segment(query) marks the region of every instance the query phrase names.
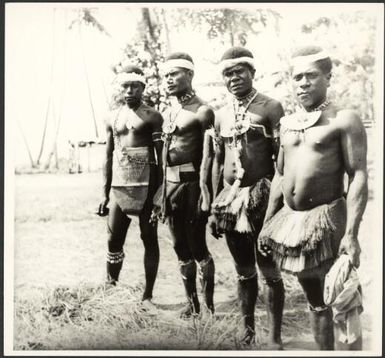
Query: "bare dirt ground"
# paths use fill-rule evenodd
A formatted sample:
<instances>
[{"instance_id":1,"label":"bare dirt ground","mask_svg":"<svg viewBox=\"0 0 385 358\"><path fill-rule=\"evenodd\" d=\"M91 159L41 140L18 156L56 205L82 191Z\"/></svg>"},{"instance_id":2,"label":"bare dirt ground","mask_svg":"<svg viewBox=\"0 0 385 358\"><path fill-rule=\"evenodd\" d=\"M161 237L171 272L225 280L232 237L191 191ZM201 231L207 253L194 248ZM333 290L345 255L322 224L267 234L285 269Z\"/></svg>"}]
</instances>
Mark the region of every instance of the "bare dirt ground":
<instances>
[{"instance_id":1,"label":"bare dirt ground","mask_svg":"<svg viewBox=\"0 0 385 358\"><path fill-rule=\"evenodd\" d=\"M232 260L224 240L216 240L208 234L207 242L216 264L216 288L215 297L217 312L215 321L203 320L198 323L182 321L177 317L176 311L184 301L184 292L175 254L165 225L159 225L159 237L161 256L158 276L154 292L154 302L159 308L159 315L145 320L133 314L129 307L137 307L144 278L143 265L143 249L139 235L137 219L133 219L125 245L126 257L121 275L120 287L112 293L99 289L105 277L106 233L106 218L101 218L94 214L100 199L100 173L85 173L77 175L20 175L15 177L14 282L15 303L14 346L15 350L46 349L204 349L225 349L230 350L245 349L238 345L234 337L238 312L236 305L236 278ZM361 315L364 329L364 350L372 349L372 316L379 313L378 308L372 305L374 295L378 294L373 285L373 276L375 253L373 243L381 238L371 236L376 219L373 202L369 201L361 228L362 262L359 272L363 288L365 312ZM293 277L285 275L286 300L283 329L284 350L315 350L307 316L307 309L305 299L297 282ZM258 300L256 313L258 334L256 346L247 349L263 349L266 333L266 317L262 302ZM92 312L80 323L72 318L71 313L82 305ZM64 320L56 311L59 300L69 316ZM115 317L116 323L109 321L109 317ZM70 298L66 299L67 292L72 292ZM118 306L124 311L116 311Z\"/></svg>"}]
</instances>

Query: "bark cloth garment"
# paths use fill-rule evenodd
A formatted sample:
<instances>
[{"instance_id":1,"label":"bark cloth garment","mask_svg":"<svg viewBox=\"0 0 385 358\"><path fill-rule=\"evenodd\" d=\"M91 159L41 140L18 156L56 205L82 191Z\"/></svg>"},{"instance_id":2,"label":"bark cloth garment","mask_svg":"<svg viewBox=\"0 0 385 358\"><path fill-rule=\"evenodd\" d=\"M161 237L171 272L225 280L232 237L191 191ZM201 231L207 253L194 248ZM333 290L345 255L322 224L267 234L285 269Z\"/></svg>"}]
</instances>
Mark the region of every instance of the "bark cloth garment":
<instances>
[{"instance_id":1,"label":"bark cloth garment","mask_svg":"<svg viewBox=\"0 0 385 358\"><path fill-rule=\"evenodd\" d=\"M362 336L362 329L359 315L363 312L362 301L362 294L361 287L356 269L352 265L348 255L341 255L332 266L325 278L324 295L324 300L326 304L332 307L333 313L333 318L337 332L337 339L341 342L347 344L353 343Z\"/></svg>"},{"instance_id":2,"label":"bark cloth garment","mask_svg":"<svg viewBox=\"0 0 385 358\"><path fill-rule=\"evenodd\" d=\"M227 232L236 231L240 233L250 233L255 231L255 220L263 220L268 202L270 187L270 180L266 178L262 178L255 184L251 186L238 188L234 199L226 206L221 206L220 203L226 199L231 189L231 185L224 181L224 188L215 199L212 205L213 213L216 223L218 231L222 233Z\"/></svg>"},{"instance_id":3,"label":"bark cloth garment","mask_svg":"<svg viewBox=\"0 0 385 358\"><path fill-rule=\"evenodd\" d=\"M149 147L121 147L115 146L113 161L113 165L112 192L117 203L121 209L126 214L137 215L141 212L148 195L151 162L150 159L150 151Z\"/></svg>"},{"instance_id":4,"label":"bark cloth garment","mask_svg":"<svg viewBox=\"0 0 385 358\"><path fill-rule=\"evenodd\" d=\"M184 172L180 173L181 180L178 182L168 181L162 184L156 193L153 200L154 205L152 219L155 220L160 220L162 223L168 217L172 216L176 212L184 210L185 215L185 219L190 222L193 222L197 218L199 213L200 199L201 194L199 184L199 177L197 172ZM191 207L190 203L193 203L195 207ZM166 185L166 190L164 190L164 185Z\"/></svg>"},{"instance_id":5,"label":"bark cloth garment","mask_svg":"<svg viewBox=\"0 0 385 358\"><path fill-rule=\"evenodd\" d=\"M272 250L273 257L280 268L286 271L296 274L308 269L316 268L324 263L329 262L336 257L340 241L345 231L346 221L346 203L344 198L339 198L328 204L321 205L309 210L299 211L293 210L285 203L283 207L268 221L264 225L259 236L261 243L269 246Z\"/></svg>"}]
</instances>

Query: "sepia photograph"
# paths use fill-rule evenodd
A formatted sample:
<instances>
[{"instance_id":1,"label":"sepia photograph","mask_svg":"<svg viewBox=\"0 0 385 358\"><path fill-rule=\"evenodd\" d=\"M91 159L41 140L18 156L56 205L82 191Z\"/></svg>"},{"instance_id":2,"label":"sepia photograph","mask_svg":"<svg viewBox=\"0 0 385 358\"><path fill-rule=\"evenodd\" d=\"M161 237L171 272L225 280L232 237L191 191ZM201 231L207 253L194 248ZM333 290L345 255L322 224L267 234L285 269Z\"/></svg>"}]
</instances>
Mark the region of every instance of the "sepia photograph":
<instances>
[{"instance_id":1,"label":"sepia photograph","mask_svg":"<svg viewBox=\"0 0 385 358\"><path fill-rule=\"evenodd\" d=\"M383 327L383 156L384 4L377 3L70 3L5 3L4 142L4 356L382 356Z\"/></svg>"}]
</instances>

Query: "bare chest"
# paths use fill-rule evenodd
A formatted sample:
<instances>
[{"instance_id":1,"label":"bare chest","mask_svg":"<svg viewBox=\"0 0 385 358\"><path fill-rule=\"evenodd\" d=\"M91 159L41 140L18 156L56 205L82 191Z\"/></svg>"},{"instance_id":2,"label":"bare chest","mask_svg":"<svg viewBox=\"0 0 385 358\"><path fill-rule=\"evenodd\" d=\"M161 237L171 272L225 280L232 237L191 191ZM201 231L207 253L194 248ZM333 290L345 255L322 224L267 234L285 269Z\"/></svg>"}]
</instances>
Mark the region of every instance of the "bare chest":
<instances>
[{"instance_id":1,"label":"bare chest","mask_svg":"<svg viewBox=\"0 0 385 358\"><path fill-rule=\"evenodd\" d=\"M146 135L151 129L150 123L145 120L145 118L140 117L136 112L130 109L123 107L116 115L113 119L113 129L115 134L122 137L128 135L135 135L137 136Z\"/></svg>"},{"instance_id":2,"label":"bare chest","mask_svg":"<svg viewBox=\"0 0 385 358\"><path fill-rule=\"evenodd\" d=\"M328 123L321 123L321 124L313 126L309 128L295 130L284 127L281 128L281 145L285 151L296 148L306 148L311 149L315 151L325 151L339 145L339 129L332 124Z\"/></svg>"},{"instance_id":3,"label":"bare chest","mask_svg":"<svg viewBox=\"0 0 385 358\"><path fill-rule=\"evenodd\" d=\"M200 120L197 114L193 112L186 110L182 108L171 108L164 113L164 120L162 128L163 132L167 134L171 134L174 136L180 136L195 130L200 129Z\"/></svg>"}]
</instances>

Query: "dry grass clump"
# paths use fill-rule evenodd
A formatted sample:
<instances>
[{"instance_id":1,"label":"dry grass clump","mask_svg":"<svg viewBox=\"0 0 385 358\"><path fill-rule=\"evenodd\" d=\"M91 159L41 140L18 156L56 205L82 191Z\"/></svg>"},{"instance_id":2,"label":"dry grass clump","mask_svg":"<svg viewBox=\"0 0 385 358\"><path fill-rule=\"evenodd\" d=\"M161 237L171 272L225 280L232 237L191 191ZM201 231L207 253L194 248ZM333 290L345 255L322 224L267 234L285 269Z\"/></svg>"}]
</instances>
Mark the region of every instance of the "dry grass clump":
<instances>
[{"instance_id":1,"label":"dry grass clump","mask_svg":"<svg viewBox=\"0 0 385 358\"><path fill-rule=\"evenodd\" d=\"M154 316L143 312L138 297L140 288L134 288L123 285L109 288L103 285L95 286L81 285L73 288L67 287L59 287L52 290L42 290L38 293L41 297L16 298L15 327L15 350L56 350L65 349L78 350L87 349L108 350L112 349L145 350L161 349L166 350L212 350L235 349L256 349L260 346L261 338L257 336L256 345L248 348L241 345L236 337L237 329L239 322L238 309L235 305L231 311L213 316L204 311L200 317L188 320L179 320L177 311L159 310L158 315Z\"/></svg>"}]
</instances>

